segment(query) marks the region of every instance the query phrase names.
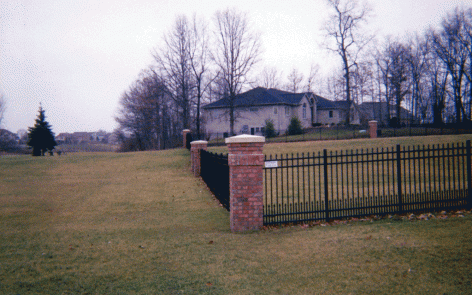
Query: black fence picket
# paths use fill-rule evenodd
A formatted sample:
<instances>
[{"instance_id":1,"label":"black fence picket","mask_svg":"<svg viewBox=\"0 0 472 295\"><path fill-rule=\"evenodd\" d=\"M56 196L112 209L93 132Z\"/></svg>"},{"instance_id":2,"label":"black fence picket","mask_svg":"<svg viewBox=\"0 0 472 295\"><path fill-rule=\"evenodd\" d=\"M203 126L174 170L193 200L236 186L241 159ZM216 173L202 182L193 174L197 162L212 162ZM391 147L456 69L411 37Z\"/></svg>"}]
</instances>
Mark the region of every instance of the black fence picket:
<instances>
[{"instance_id":1,"label":"black fence picket","mask_svg":"<svg viewBox=\"0 0 472 295\"><path fill-rule=\"evenodd\" d=\"M229 174L228 157L227 155L212 153L204 150L200 150L201 162L201 169L200 174L202 178L206 183L215 196L225 208L229 211L230 209L230 197Z\"/></svg>"},{"instance_id":2,"label":"black fence picket","mask_svg":"<svg viewBox=\"0 0 472 295\"><path fill-rule=\"evenodd\" d=\"M296 223L373 215L399 214L407 212L413 213L437 210L447 210L472 207L471 142L456 145L401 147L351 151L329 152L325 150L321 153L304 155L266 156L264 172L264 187L265 191L264 208L264 224Z\"/></svg>"}]
</instances>

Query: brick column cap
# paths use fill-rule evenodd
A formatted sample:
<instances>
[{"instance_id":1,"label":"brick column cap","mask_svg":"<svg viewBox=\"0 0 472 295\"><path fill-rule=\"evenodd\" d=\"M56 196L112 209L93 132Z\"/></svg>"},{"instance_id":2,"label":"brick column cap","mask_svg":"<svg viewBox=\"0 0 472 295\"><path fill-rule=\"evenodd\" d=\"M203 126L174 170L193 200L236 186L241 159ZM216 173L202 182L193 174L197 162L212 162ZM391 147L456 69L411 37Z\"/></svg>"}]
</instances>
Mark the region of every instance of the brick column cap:
<instances>
[{"instance_id":1,"label":"brick column cap","mask_svg":"<svg viewBox=\"0 0 472 295\"><path fill-rule=\"evenodd\" d=\"M196 140L198 141L193 141L189 144L191 144L192 147L192 145L203 144L208 144L208 141L200 140Z\"/></svg>"},{"instance_id":2,"label":"brick column cap","mask_svg":"<svg viewBox=\"0 0 472 295\"><path fill-rule=\"evenodd\" d=\"M239 135L231 137L225 139L225 143L227 144L236 143L264 143L265 141L265 137L261 136L250 135L242 134L243 135Z\"/></svg>"},{"instance_id":3,"label":"brick column cap","mask_svg":"<svg viewBox=\"0 0 472 295\"><path fill-rule=\"evenodd\" d=\"M369 124L374 123L378 123L378 121L374 120L372 120L368 122Z\"/></svg>"},{"instance_id":4,"label":"brick column cap","mask_svg":"<svg viewBox=\"0 0 472 295\"><path fill-rule=\"evenodd\" d=\"M184 129L183 132L190 132L190 129Z\"/></svg>"}]
</instances>

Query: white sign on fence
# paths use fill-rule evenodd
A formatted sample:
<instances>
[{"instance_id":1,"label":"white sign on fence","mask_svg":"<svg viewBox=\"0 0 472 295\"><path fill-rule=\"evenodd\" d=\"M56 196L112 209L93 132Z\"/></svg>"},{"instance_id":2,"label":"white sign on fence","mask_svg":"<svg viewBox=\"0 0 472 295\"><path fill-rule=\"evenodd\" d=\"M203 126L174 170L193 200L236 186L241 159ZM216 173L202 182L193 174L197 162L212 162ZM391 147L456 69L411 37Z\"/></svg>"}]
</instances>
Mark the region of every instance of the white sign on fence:
<instances>
[{"instance_id":1,"label":"white sign on fence","mask_svg":"<svg viewBox=\"0 0 472 295\"><path fill-rule=\"evenodd\" d=\"M265 161L265 168L277 168L278 166L278 162L276 161Z\"/></svg>"}]
</instances>

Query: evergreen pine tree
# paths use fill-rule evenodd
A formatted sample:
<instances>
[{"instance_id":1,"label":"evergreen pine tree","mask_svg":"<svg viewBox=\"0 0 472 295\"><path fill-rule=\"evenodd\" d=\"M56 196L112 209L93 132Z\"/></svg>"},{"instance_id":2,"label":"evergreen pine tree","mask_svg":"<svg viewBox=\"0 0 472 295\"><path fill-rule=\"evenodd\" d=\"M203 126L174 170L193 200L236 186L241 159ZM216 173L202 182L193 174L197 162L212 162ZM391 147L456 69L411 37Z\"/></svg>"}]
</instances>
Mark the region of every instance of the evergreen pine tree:
<instances>
[{"instance_id":1,"label":"evergreen pine tree","mask_svg":"<svg viewBox=\"0 0 472 295\"><path fill-rule=\"evenodd\" d=\"M33 148L32 156L39 156L44 155L47 150L52 151L57 144L55 140L54 134L51 130L51 126L49 124L45 119L45 112L40 104L38 117L35 121L34 127L28 127L28 139L27 144Z\"/></svg>"}]
</instances>

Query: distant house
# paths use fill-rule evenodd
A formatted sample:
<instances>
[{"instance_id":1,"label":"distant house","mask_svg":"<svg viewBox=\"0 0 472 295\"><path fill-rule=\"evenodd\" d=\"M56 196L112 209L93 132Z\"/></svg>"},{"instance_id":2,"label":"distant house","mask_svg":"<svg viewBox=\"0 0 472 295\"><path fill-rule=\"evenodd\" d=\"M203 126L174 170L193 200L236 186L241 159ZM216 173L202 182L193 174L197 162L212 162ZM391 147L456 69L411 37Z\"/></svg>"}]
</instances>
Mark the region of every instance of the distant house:
<instances>
[{"instance_id":1,"label":"distant house","mask_svg":"<svg viewBox=\"0 0 472 295\"><path fill-rule=\"evenodd\" d=\"M0 139L4 141L9 141L13 142L18 143L20 139L18 135L9 131L5 129L0 129Z\"/></svg>"},{"instance_id":2,"label":"distant house","mask_svg":"<svg viewBox=\"0 0 472 295\"><path fill-rule=\"evenodd\" d=\"M359 111L361 118L361 122L365 123L371 120L376 120L382 125L389 125L389 118L397 118L397 110L395 105L389 105L385 102L363 102L359 107ZM399 124L406 125L419 123L420 120L416 117L408 110L400 106L400 119Z\"/></svg>"},{"instance_id":3,"label":"distant house","mask_svg":"<svg viewBox=\"0 0 472 295\"><path fill-rule=\"evenodd\" d=\"M108 142L108 138L110 134L104 131L100 131L96 132L84 132L64 133L60 133L60 134L56 136L56 142L60 144L64 143L69 144L75 144L93 142Z\"/></svg>"},{"instance_id":4,"label":"distant house","mask_svg":"<svg viewBox=\"0 0 472 295\"><path fill-rule=\"evenodd\" d=\"M93 138L92 134L87 132L75 132L72 134L73 140L76 143L86 142L90 142Z\"/></svg>"},{"instance_id":5,"label":"distant house","mask_svg":"<svg viewBox=\"0 0 472 295\"><path fill-rule=\"evenodd\" d=\"M17 134L11 132L5 129L0 129L0 151L7 151L12 149L18 145L19 143L20 139Z\"/></svg>"},{"instance_id":6,"label":"distant house","mask_svg":"<svg viewBox=\"0 0 472 295\"><path fill-rule=\"evenodd\" d=\"M286 131L292 117L297 116L300 120L303 128L311 128L315 123L324 124L335 124L344 121L344 116L347 105L340 102L333 102L309 92L301 93L293 93L276 89L269 89L258 87L237 95L233 103L235 120L234 125L234 131L238 134L264 135L265 122L269 119L273 121L275 129L282 133ZM203 106L203 115L206 132L210 134L229 134L230 130L230 121L229 117L230 103L229 98L224 98L215 102ZM354 117L359 117L352 112Z\"/></svg>"},{"instance_id":7,"label":"distant house","mask_svg":"<svg viewBox=\"0 0 472 295\"><path fill-rule=\"evenodd\" d=\"M345 123L346 119L348 108L350 108L350 123L355 125L360 124L360 119L359 112L357 106L353 103L350 104L346 101L333 101L317 96L317 119L316 123L325 124L336 124Z\"/></svg>"},{"instance_id":8,"label":"distant house","mask_svg":"<svg viewBox=\"0 0 472 295\"><path fill-rule=\"evenodd\" d=\"M67 133L61 133L57 135L55 139L58 144L67 143L72 143L73 140L72 135L73 134Z\"/></svg>"}]
</instances>

